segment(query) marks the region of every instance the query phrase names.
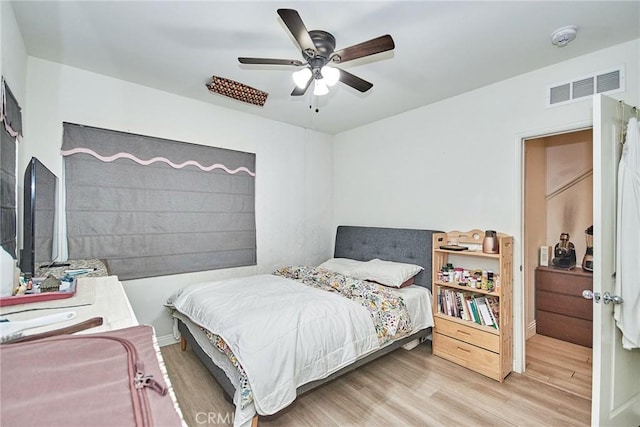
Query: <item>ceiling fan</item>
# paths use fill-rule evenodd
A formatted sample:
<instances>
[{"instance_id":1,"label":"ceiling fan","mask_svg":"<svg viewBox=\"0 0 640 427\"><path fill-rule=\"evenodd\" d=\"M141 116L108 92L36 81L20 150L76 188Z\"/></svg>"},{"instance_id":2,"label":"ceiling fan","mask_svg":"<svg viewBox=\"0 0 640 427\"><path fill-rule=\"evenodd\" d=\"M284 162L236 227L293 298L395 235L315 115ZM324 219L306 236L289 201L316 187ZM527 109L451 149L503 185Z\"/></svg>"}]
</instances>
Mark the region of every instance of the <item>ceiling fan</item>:
<instances>
[{"instance_id":1,"label":"ceiling fan","mask_svg":"<svg viewBox=\"0 0 640 427\"><path fill-rule=\"evenodd\" d=\"M298 12L292 9L278 9L277 12L289 30L301 49L303 60L238 57L240 64L261 65L285 65L303 68L295 72L293 76L296 86L290 95L295 96L304 95L313 82L315 95L323 95L328 93L328 88L339 81L361 92L367 92L374 84L343 70L328 65L338 64L394 49L395 45L391 35L385 35L339 50L335 50L336 41L334 36L326 31L318 30L307 30Z\"/></svg>"}]
</instances>

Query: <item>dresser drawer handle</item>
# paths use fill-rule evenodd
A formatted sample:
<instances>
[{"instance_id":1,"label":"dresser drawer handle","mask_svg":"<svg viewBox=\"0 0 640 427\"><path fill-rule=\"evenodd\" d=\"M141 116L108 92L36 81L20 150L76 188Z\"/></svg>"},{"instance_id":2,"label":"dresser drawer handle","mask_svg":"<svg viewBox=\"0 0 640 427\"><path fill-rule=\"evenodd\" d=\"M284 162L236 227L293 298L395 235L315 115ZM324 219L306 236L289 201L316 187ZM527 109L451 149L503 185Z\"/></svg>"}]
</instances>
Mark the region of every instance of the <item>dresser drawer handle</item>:
<instances>
[{"instance_id":1,"label":"dresser drawer handle","mask_svg":"<svg viewBox=\"0 0 640 427\"><path fill-rule=\"evenodd\" d=\"M457 347L457 350L462 351L467 353L471 353L470 350L468 350L463 348Z\"/></svg>"},{"instance_id":2,"label":"dresser drawer handle","mask_svg":"<svg viewBox=\"0 0 640 427\"><path fill-rule=\"evenodd\" d=\"M470 333L466 332L467 331L457 330L458 335L459 334L461 334L465 335L470 336Z\"/></svg>"}]
</instances>

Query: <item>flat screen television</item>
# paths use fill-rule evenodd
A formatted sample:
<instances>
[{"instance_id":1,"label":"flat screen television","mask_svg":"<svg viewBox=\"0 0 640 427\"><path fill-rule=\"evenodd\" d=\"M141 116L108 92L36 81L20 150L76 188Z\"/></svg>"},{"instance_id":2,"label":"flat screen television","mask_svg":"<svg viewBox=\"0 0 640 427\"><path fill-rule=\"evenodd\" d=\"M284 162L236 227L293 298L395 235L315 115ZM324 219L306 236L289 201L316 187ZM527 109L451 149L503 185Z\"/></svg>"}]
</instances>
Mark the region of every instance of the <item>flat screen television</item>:
<instances>
[{"instance_id":1,"label":"flat screen television","mask_svg":"<svg viewBox=\"0 0 640 427\"><path fill-rule=\"evenodd\" d=\"M58 178L34 156L27 166L24 177L23 246L20 259L20 268L23 273L33 276L41 265L51 265L57 257L57 217L56 212L57 204Z\"/></svg>"}]
</instances>

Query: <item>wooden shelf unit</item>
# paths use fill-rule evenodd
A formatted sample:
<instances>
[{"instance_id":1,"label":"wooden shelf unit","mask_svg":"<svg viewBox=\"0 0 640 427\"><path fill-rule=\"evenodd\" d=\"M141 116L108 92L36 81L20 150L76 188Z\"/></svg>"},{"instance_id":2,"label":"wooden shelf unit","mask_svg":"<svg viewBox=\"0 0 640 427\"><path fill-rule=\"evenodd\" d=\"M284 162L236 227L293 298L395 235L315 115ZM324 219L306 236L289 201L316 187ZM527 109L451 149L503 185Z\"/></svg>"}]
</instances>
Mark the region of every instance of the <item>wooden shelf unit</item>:
<instances>
[{"instance_id":1,"label":"wooden shelf unit","mask_svg":"<svg viewBox=\"0 0 640 427\"><path fill-rule=\"evenodd\" d=\"M513 359L512 293L513 273L513 237L502 233L498 233L499 254L482 253L482 243L486 233L480 230L472 230L467 232L452 231L447 233L434 233L433 238L433 286L433 309L435 325L433 329L433 354L441 357L501 382L512 371ZM478 324L472 321L464 320L438 311L438 293L440 289L448 289L480 296L495 297L499 299L499 328ZM477 264L492 264L492 271L500 275L500 286L490 291L438 280L438 273L451 259L455 259L456 267L462 267L472 271L478 268ZM440 246L449 244L467 246L471 250L459 251L440 249Z\"/></svg>"}]
</instances>

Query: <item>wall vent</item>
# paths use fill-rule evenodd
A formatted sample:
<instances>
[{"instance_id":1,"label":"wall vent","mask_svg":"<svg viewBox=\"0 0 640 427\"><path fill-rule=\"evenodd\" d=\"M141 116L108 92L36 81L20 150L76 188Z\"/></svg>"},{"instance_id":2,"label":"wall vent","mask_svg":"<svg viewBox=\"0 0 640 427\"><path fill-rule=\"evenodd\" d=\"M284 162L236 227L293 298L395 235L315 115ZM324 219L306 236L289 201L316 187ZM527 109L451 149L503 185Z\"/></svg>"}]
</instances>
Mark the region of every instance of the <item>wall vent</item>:
<instances>
[{"instance_id":1,"label":"wall vent","mask_svg":"<svg viewBox=\"0 0 640 427\"><path fill-rule=\"evenodd\" d=\"M591 99L594 94L602 93L609 94L625 91L624 68L621 66L616 68L607 70L600 72L551 85L548 89L547 98L547 107L554 107L580 101Z\"/></svg>"}]
</instances>

